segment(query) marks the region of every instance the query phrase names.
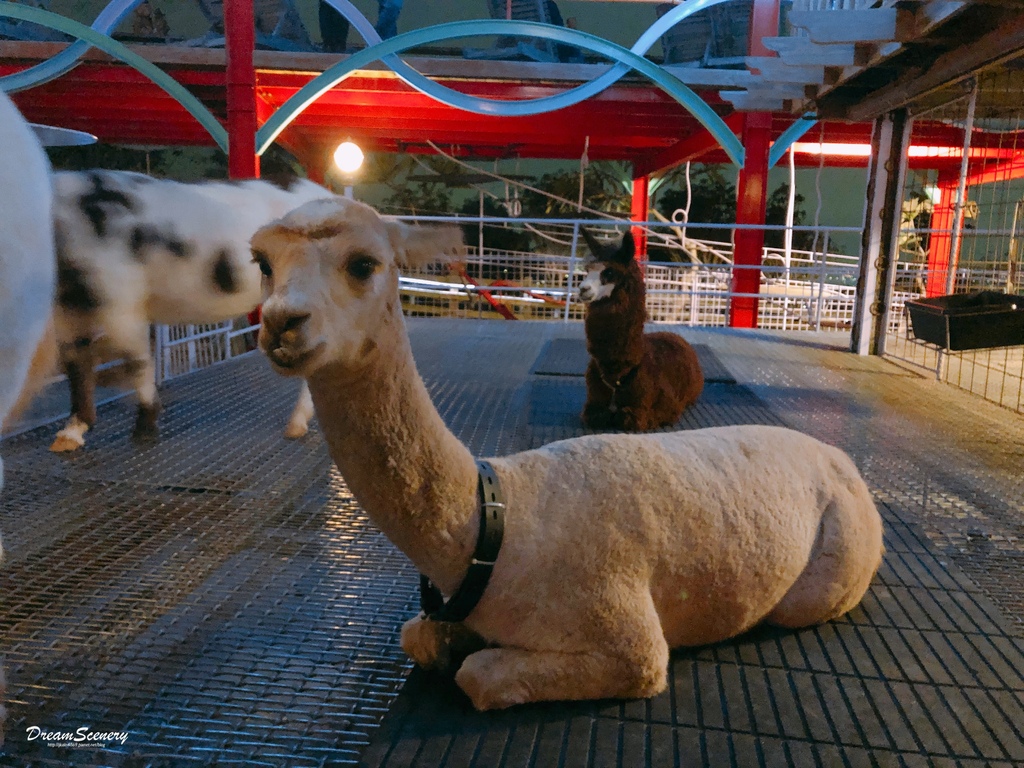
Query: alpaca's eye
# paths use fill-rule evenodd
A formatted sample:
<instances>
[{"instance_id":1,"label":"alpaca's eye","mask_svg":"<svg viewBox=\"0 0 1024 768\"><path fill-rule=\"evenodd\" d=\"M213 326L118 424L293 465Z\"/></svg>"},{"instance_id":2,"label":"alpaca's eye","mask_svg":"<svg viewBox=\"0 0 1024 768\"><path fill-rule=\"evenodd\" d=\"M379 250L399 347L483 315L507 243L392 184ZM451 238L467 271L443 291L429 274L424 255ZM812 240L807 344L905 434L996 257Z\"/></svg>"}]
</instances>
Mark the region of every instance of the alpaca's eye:
<instances>
[{"instance_id":1,"label":"alpaca's eye","mask_svg":"<svg viewBox=\"0 0 1024 768\"><path fill-rule=\"evenodd\" d=\"M265 277L270 278L274 275L269 263L265 255L261 252L257 251L253 251L253 261L258 265L261 272Z\"/></svg>"},{"instance_id":2,"label":"alpaca's eye","mask_svg":"<svg viewBox=\"0 0 1024 768\"><path fill-rule=\"evenodd\" d=\"M609 268L605 268L601 273L600 278L603 283L609 283L614 282L616 278L614 269Z\"/></svg>"},{"instance_id":3,"label":"alpaca's eye","mask_svg":"<svg viewBox=\"0 0 1024 768\"><path fill-rule=\"evenodd\" d=\"M361 281L368 280L373 274L377 267L379 262L371 256L365 255L356 255L349 260L346 266L347 272L354 278Z\"/></svg>"}]
</instances>

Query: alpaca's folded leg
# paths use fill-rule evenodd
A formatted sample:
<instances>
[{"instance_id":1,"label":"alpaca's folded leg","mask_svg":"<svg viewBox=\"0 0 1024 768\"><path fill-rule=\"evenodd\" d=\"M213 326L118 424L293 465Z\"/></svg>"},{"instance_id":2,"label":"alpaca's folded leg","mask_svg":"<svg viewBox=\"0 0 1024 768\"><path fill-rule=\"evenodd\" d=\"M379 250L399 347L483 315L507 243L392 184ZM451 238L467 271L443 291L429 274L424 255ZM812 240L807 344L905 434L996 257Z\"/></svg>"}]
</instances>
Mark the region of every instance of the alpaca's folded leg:
<instances>
[{"instance_id":1,"label":"alpaca's folded leg","mask_svg":"<svg viewBox=\"0 0 1024 768\"><path fill-rule=\"evenodd\" d=\"M614 427L613 420L613 415L605 404L587 403L581 415L582 421L585 427L592 429L609 429Z\"/></svg>"},{"instance_id":2,"label":"alpaca's folded leg","mask_svg":"<svg viewBox=\"0 0 1024 768\"><path fill-rule=\"evenodd\" d=\"M456 681L478 710L499 709L528 702L612 698L646 698L662 692L666 688L668 651L664 638L659 637L644 648L638 637L631 646L632 657L616 656L603 652L571 653L527 650L514 648L487 648L469 656L456 674Z\"/></svg>"},{"instance_id":3,"label":"alpaca's folded leg","mask_svg":"<svg viewBox=\"0 0 1024 768\"><path fill-rule=\"evenodd\" d=\"M309 422L314 414L314 407L308 385L303 379L298 398L284 433L285 438L294 439L300 438L307 434Z\"/></svg>"},{"instance_id":4,"label":"alpaca's folded leg","mask_svg":"<svg viewBox=\"0 0 1024 768\"><path fill-rule=\"evenodd\" d=\"M428 669L454 672L468 655L484 648L486 644L483 639L463 624L428 620L422 614L404 623L401 634L401 645L404 651L418 666Z\"/></svg>"}]
</instances>

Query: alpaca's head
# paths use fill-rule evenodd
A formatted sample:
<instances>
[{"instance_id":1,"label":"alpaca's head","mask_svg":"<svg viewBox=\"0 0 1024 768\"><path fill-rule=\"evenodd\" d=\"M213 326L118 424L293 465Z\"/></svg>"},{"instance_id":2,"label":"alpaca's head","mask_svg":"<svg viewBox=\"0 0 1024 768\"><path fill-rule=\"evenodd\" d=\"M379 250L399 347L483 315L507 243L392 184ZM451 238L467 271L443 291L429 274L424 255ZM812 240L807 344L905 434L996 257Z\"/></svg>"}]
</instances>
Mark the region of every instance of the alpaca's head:
<instances>
[{"instance_id":1,"label":"alpaca's head","mask_svg":"<svg viewBox=\"0 0 1024 768\"><path fill-rule=\"evenodd\" d=\"M259 338L260 345L276 369L283 373L307 376L323 365L334 363L349 369L360 368L377 349L377 338L383 325L402 318L398 288L399 269L449 260L463 249L461 230L453 227L418 227L385 219L367 205L342 197L309 202L257 231L250 241L253 257L264 275L263 323Z\"/></svg>"},{"instance_id":2,"label":"alpaca's head","mask_svg":"<svg viewBox=\"0 0 1024 768\"><path fill-rule=\"evenodd\" d=\"M587 229L580 227L590 250L590 255L583 264L587 272L579 286L579 297L584 303L589 304L610 298L617 288L628 283L635 283L639 277L639 269L635 260L635 248L632 235L628 230L619 245L601 243Z\"/></svg>"}]
</instances>

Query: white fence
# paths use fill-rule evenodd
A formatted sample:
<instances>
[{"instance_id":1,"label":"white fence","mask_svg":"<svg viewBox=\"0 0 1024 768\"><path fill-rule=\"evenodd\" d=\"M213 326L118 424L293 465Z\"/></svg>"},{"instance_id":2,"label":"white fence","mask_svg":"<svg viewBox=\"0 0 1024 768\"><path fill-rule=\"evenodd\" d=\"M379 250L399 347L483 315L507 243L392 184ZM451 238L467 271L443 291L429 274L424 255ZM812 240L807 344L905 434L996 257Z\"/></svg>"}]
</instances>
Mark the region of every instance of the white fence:
<instances>
[{"instance_id":1,"label":"white fence","mask_svg":"<svg viewBox=\"0 0 1024 768\"><path fill-rule=\"evenodd\" d=\"M847 331L852 326L858 270L857 257L826 252L832 230L810 231L823 246L816 251L765 247L758 294L739 294L732 290L736 270L751 268L733 266L730 242L687 239L679 227L649 223L650 243L655 252L681 260L644 262L649 320L655 323L715 327L728 326L731 299L742 295L758 297L758 326L763 329L793 331L802 330ZM496 250L479 241L462 263L454 268L439 266L402 275L401 292L404 312L411 316L577 321L583 318L584 308L575 295L583 268L583 250L578 221L457 219L455 223L471 225L473 234L481 224L506 229L513 227L536 234L539 244L536 251ZM158 379L162 381L253 350L257 327L241 320L213 325L160 327L156 333ZM900 291L891 315L895 331L902 317L903 301L917 294ZM733 226L690 224L689 228L719 229L728 236ZM618 222L583 222L596 233ZM453 222L451 218L435 217L427 221Z\"/></svg>"}]
</instances>

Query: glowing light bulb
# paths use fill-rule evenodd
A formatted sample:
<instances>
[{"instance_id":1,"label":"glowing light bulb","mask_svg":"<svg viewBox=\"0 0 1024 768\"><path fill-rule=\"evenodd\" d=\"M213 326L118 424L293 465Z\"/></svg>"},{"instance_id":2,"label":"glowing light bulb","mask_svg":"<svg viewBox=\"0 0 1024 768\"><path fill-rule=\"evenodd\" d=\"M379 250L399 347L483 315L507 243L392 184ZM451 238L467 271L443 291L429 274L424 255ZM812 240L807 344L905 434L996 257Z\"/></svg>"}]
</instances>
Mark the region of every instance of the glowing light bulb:
<instances>
[{"instance_id":1,"label":"glowing light bulb","mask_svg":"<svg viewBox=\"0 0 1024 768\"><path fill-rule=\"evenodd\" d=\"M336 149L334 153L334 161L338 168L344 173L351 174L357 171L362 165L364 158L364 154L358 145L351 141L344 141Z\"/></svg>"}]
</instances>

